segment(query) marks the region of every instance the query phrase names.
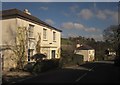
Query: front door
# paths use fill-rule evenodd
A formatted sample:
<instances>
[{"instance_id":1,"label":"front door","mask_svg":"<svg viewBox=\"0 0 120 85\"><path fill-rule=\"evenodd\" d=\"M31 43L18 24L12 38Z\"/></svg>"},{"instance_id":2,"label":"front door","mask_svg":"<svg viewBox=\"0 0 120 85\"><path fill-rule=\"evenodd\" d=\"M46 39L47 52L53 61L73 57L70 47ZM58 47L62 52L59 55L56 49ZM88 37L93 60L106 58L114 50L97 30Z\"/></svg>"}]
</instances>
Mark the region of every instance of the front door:
<instances>
[{"instance_id":1,"label":"front door","mask_svg":"<svg viewBox=\"0 0 120 85\"><path fill-rule=\"evenodd\" d=\"M55 50L52 50L52 57L54 60L55 56Z\"/></svg>"},{"instance_id":2,"label":"front door","mask_svg":"<svg viewBox=\"0 0 120 85\"><path fill-rule=\"evenodd\" d=\"M28 61L30 61L30 60L33 55L33 50L35 49L28 49Z\"/></svg>"}]
</instances>

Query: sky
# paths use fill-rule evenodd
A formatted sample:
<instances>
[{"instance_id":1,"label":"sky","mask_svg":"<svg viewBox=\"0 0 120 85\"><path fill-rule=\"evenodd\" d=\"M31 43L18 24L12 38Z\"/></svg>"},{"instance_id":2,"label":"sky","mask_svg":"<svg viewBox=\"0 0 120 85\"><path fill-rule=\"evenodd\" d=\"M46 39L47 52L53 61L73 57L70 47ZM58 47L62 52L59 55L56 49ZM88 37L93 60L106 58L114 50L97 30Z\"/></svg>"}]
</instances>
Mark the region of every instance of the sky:
<instances>
[{"instance_id":1,"label":"sky","mask_svg":"<svg viewBox=\"0 0 120 85\"><path fill-rule=\"evenodd\" d=\"M2 2L2 10L10 9L15 8L16 8L23 11L24 9L28 9L31 14L32 15L49 24L57 28L58 29L62 30L62 37L66 38L69 37L74 37L81 36L89 38L93 38L98 41L104 40L103 39L102 34L104 29L105 29L111 25L117 25L118 23L118 2Z\"/></svg>"}]
</instances>

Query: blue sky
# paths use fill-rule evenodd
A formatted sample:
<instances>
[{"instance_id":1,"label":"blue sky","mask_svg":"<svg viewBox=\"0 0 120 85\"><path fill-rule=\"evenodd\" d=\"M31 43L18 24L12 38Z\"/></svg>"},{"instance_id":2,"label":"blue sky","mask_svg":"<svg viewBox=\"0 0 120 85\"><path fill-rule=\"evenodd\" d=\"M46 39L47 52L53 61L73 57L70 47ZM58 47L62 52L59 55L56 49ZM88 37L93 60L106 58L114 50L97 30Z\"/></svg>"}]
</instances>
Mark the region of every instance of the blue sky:
<instances>
[{"instance_id":1,"label":"blue sky","mask_svg":"<svg viewBox=\"0 0 120 85\"><path fill-rule=\"evenodd\" d=\"M16 8L21 10L28 9L30 13L34 16L35 16L53 26L61 30L62 30L62 37L68 37L72 36L73 37L77 36L92 37L96 39L97 40L102 40L102 34L103 30L110 26L111 25L116 25L118 22L118 3L116 2L45 2L47 3L41 2L7 2L3 2L2 4L2 8L3 10L8 9Z\"/></svg>"}]
</instances>

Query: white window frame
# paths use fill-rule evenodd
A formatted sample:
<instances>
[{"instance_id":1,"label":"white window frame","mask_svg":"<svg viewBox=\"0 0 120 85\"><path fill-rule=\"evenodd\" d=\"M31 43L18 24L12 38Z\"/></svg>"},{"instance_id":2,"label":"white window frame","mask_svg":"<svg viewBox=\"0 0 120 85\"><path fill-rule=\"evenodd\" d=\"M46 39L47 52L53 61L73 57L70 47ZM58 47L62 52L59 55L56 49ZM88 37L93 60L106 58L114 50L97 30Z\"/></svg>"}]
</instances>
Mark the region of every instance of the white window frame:
<instances>
[{"instance_id":1,"label":"white window frame","mask_svg":"<svg viewBox=\"0 0 120 85\"><path fill-rule=\"evenodd\" d=\"M56 32L53 31L53 42L56 42Z\"/></svg>"},{"instance_id":2,"label":"white window frame","mask_svg":"<svg viewBox=\"0 0 120 85\"><path fill-rule=\"evenodd\" d=\"M28 31L29 33L28 34L29 38L33 38L34 25L30 24L29 23Z\"/></svg>"},{"instance_id":3,"label":"white window frame","mask_svg":"<svg viewBox=\"0 0 120 85\"><path fill-rule=\"evenodd\" d=\"M47 40L47 29L43 28L43 40Z\"/></svg>"}]
</instances>

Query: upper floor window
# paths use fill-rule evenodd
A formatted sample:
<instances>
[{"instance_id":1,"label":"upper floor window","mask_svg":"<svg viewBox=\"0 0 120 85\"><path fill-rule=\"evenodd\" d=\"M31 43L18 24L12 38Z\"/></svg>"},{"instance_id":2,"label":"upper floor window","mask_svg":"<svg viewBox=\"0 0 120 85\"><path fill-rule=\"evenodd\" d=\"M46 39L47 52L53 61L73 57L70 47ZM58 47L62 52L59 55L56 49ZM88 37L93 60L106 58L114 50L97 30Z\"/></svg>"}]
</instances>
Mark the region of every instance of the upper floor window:
<instances>
[{"instance_id":1,"label":"upper floor window","mask_svg":"<svg viewBox=\"0 0 120 85\"><path fill-rule=\"evenodd\" d=\"M47 29L43 29L43 40L46 40L47 38Z\"/></svg>"},{"instance_id":2,"label":"upper floor window","mask_svg":"<svg viewBox=\"0 0 120 85\"><path fill-rule=\"evenodd\" d=\"M56 32L53 32L53 41L56 41Z\"/></svg>"},{"instance_id":3,"label":"upper floor window","mask_svg":"<svg viewBox=\"0 0 120 85\"><path fill-rule=\"evenodd\" d=\"M91 51L89 51L89 54L91 54Z\"/></svg>"},{"instance_id":4,"label":"upper floor window","mask_svg":"<svg viewBox=\"0 0 120 85\"><path fill-rule=\"evenodd\" d=\"M31 38L33 37L33 31L34 25L29 24L29 29L28 27L29 35L28 33L30 39Z\"/></svg>"}]
</instances>

